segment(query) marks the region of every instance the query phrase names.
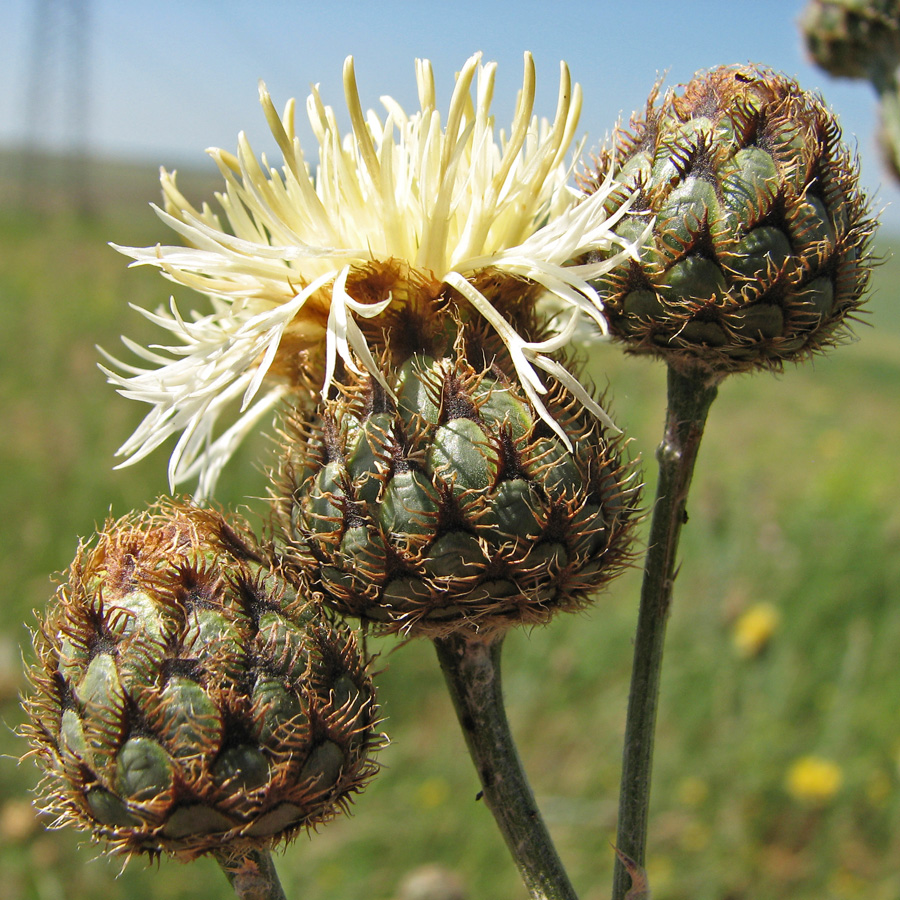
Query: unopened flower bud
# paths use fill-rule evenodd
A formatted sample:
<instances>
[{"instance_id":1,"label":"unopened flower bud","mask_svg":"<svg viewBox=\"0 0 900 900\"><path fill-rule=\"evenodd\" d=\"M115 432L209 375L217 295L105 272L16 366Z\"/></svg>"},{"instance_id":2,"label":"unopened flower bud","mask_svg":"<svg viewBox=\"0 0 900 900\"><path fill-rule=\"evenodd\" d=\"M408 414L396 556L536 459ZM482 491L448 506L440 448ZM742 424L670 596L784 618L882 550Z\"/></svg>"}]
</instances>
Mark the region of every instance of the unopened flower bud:
<instances>
[{"instance_id":1,"label":"unopened flower bud","mask_svg":"<svg viewBox=\"0 0 900 900\"><path fill-rule=\"evenodd\" d=\"M30 718L26 731L45 774L40 791L43 809L56 817L56 825L73 824L125 854L169 854L186 860L211 851L264 848L335 815L374 771L369 752L376 742L373 687L351 635L330 625L309 605L300 601L252 540L217 513L166 501L150 512L109 522L93 542L83 545L34 636L38 660L30 672L33 689L24 704Z\"/></svg>"},{"instance_id":2,"label":"unopened flower bud","mask_svg":"<svg viewBox=\"0 0 900 900\"><path fill-rule=\"evenodd\" d=\"M714 382L731 372L780 368L785 362L800 361L839 342L848 332L848 321L861 304L871 265L869 244L874 225L858 186L859 168L843 144L837 120L818 98L804 91L793 80L761 67L729 66L699 74L679 92L669 91L659 104L655 89L643 116L632 119L630 133L620 132L598 163L602 173L612 164L623 193L638 195L618 230L624 236L640 233L653 221L653 235L638 261L621 262L594 284L604 301L611 332L633 352L660 356L676 369L705 371Z\"/></svg>"}]
</instances>

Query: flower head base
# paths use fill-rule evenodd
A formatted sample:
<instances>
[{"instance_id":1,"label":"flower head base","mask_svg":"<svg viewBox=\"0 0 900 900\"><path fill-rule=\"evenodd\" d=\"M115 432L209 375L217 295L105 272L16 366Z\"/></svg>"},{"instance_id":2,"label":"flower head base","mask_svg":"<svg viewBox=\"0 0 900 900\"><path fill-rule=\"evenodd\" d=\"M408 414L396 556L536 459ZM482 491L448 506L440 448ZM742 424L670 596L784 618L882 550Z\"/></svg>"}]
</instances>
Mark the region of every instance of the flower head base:
<instances>
[{"instance_id":1,"label":"flower head base","mask_svg":"<svg viewBox=\"0 0 900 900\"><path fill-rule=\"evenodd\" d=\"M640 240L621 241L612 230L628 205L609 213L610 180L588 198L567 186L572 164L565 161L578 121L582 96L563 63L556 117L551 124L533 117L534 64L526 54L524 81L509 134L495 134L491 107L496 67L474 55L459 72L445 122L436 108L433 72L427 60L416 63L420 110L408 116L392 98L384 96L385 118L361 109L351 58L344 65L344 87L353 130L342 138L333 112L313 88L306 109L319 145L319 163L313 176L295 132L293 99L279 116L265 87L260 89L262 107L285 162L280 171L255 156L243 134L236 155L210 150L226 182L219 198L227 223L205 205L198 211L178 191L173 174L161 175L166 207L158 213L185 240L187 247L119 248L138 264L157 266L168 279L208 295L212 311L184 318L176 307L145 315L175 336L173 345L152 350L126 342L150 367L135 367L116 361L107 374L123 395L152 404L152 411L119 452L133 463L175 434L182 433L170 460L169 479L174 484L199 476L199 494L211 492L221 468L241 439L282 397L315 379L326 395L339 366L356 373L366 370L388 387L375 362L376 353L359 325L370 319L377 339L379 318L421 286L495 328L509 348L525 391L552 425L539 396L547 391L537 370L550 372L574 390L581 386L548 355L568 340L579 314L586 313L605 331L600 301L589 282L635 251ZM572 311L571 321L561 323L556 339L533 341L520 334L477 283L485 271L500 275L510 284L538 285ZM241 409L234 424L217 434L219 417L237 403ZM392 271L394 278L380 278L377 294L359 273ZM604 260L590 265L570 264L592 250Z\"/></svg>"},{"instance_id":2,"label":"flower head base","mask_svg":"<svg viewBox=\"0 0 900 900\"><path fill-rule=\"evenodd\" d=\"M415 354L392 376L392 401L373 377L349 378L337 397L312 410L302 409L289 418L282 463L273 494L277 531L282 542L286 573L302 594L382 631L434 638L462 632L488 639L515 625L546 624L557 612L581 610L631 562L640 491L635 466L628 460L621 435L611 435L573 394L551 376L545 403L564 436L554 434L529 402L523 385L503 374L511 366L496 333L466 328L454 348L433 355Z\"/></svg>"}]
</instances>

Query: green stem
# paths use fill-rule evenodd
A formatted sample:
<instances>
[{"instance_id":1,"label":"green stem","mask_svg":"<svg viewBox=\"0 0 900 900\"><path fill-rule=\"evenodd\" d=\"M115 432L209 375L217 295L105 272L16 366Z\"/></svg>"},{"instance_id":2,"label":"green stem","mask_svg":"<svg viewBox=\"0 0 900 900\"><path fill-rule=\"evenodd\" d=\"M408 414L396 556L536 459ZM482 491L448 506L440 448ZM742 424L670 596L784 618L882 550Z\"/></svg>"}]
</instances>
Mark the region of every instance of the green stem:
<instances>
[{"instance_id":1,"label":"green stem","mask_svg":"<svg viewBox=\"0 0 900 900\"><path fill-rule=\"evenodd\" d=\"M503 703L500 669L502 636L484 640L476 637L452 635L434 640L439 661L471 756L481 781L484 800L494 817L533 900L577 900L577 896L562 865L536 804L511 735Z\"/></svg>"},{"instance_id":2,"label":"green stem","mask_svg":"<svg viewBox=\"0 0 900 900\"><path fill-rule=\"evenodd\" d=\"M687 519L686 504L693 471L708 412L718 388L698 373L679 373L670 367L668 373L668 401L664 438L657 451L659 479L649 535L634 651L634 659L626 725L617 838L617 850L634 864L631 869L643 869L645 858L653 750L665 632L676 572L675 563L680 530ZM616 862L613 887L613 900L624 900L633 878L620 855Z\"/></svg>"},{"instance_id":3,"label":"green stem","mask_svg":"<svg viewBox=\"0 0 900 900\"><path fill-rule=\"evenodd\" d=\"M890 61L884 65L873 63L870 76L880 100L880 117L881 133L879 137L883 152L896 178L900 178L900 88L898 84L896 64Z\"/></svg>"},{"instance_id":4,"label":"green stem","mask_svg":"<svg viewBox=\"0 0 900 900\"><path fill-rule=\"evenodd\" d=\"M236 852L220 851L214 855L239 900L286 900L271 855L268 851L248 849Z\"/></svg>"}]
</instances>

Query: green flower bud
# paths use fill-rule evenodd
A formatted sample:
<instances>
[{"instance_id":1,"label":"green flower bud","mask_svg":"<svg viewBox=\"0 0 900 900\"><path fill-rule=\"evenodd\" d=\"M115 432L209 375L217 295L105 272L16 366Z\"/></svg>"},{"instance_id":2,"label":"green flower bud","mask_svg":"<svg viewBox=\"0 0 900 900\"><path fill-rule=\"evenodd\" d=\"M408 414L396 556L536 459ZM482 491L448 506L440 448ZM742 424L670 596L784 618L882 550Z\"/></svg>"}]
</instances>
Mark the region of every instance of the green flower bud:
<instances>
[{"instance_id":1,"label":"green flower bud","mask_svg":"<svg viewBox=\"0 0 900 900\"><path fill-rule=\"evenodd\" d=\"M334 816L375 771L370 753L378 743L373 687L351 636L328 623L314 607L300 601L267 555L216 512L163 502L154 511L108 523L94 542L83 545L34 636L38 662L29 670L34 689L23 703L30 719L25 731L45 775L40 789L42 806L60 822L90 831L121 853L169 854L186 860L219 849L263 848Z\"/></svg>"},{"instance_id":2,"label":"green flower bud","mask_svg":"<svg viewBox=\"0 0 900 900\"><path fill-rule=\"evenodd\" d=\"M800 361L841 341L862 299L871 266L869 246L874 225L858 186L858 166L841 142L838 122L818 98L801 90L796 82L761 67L733 66L699 74L679 92L669 91L660 103L655 89L642 116L631 119L630 133L617 133L613 147L602 154L597 169L604 176L610 167L622 186L611 206L625 196L637 195L620 230L635 234L652 222L652 236L640 257L617 265L594 284L603 299L611 333L632 352L656 355L679 369L700 369L716 382L730 372L779 368L787 361ZM584 184L589 191L600 184L600 176Z\"/></svg>"}]
</instances>

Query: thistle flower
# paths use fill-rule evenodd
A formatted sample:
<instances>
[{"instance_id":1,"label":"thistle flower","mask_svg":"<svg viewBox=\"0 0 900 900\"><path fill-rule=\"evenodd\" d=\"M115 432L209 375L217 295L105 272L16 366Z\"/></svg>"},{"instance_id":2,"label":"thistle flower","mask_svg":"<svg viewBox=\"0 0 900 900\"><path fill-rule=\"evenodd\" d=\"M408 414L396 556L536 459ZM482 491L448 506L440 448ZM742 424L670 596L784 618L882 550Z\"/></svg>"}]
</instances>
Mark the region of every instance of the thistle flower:
<instances>
[{"instance_id":1,"label":"thistle flower","mask_svg":"<svg viewBox=\"0 0 900 900\"><path fill-rule=\"evenodd\" d=\"M186 860L210 852L263 849L336 815L376 770L369 753L376 744L374 690L351 633L325 622L318 610L300 600L250 539L213 511L167 502L152 512L108 523L96 540L82 546L34 638L38 659L29 671L34 688L23 704L31 720L25 730L45 775L40 791L43 810L55 816L55 825L73 824L122 854L167 854Z\"/></svg>"},{"instance_id":2,"label":"thistle flower","mask_svg":"<svg viewBox=\"0 0 900 900\"><path fill-rule=\"evenodd\" d=\"M344 64L344 88L352 129L342 137L334 114L314 87L306 111L319 145L318 167L313 175L295 133L293 99L279 115L264 85L259 89L263 111L285 161L280 171L257 159L243 134L235 156L222 150L210 151L226 182L219 199L226 222L207 205L196 210L177 189L174 175L162 174L165 208L156 211L186 242L186 247L119 248L138 265L156 265L167 278L208 295L212 311L185 316L176 306L144 314L174 336L172 345L153 350L125 342L149 367L138 367L115 361L106 374L123 395L151 404L153 409L118 453L132 463L180 432L168 468L172 485L199 476L199 495L210 493L222 466L245 434L284 397L316 378L326 397L339 366L357 375L366 371L391 390L374 357L399 334L396 316L390 333L378 323L399 309L420 309L422 297L434 304L456 303L462 316L488 321L507 345L523 389L553 430L562 435L540 398L547 390L537 370L550 371L574 391L580 386L549 355L571 336L574 321L584 312L605 330L599 298L589 282L635 251L640 239L620 240L612 230L628 204L625 196L610 210L611 179L588 198L567 185L573 163L565 161L579 118L582 93L562 64L557 110L552 124L533 116L535 76L532 58L526 54L524 80L509 133L495 134L491 108L496 66L475 54L459 72L445 122L437 110L432 65L420 59L416 65L420 110L409 116L391 97L384 97L385 117L361 110L352 58ZM505 315L496 287L498 282L539 287L572 313L556 330L556 342L528 340ZM237 421L217 433L218 422L238 403ZM603 259L593 264L570 264L590 251L602 251ZM581 390L582 399L596 416L604 414Z\"/></svg>"}]
</instances>

